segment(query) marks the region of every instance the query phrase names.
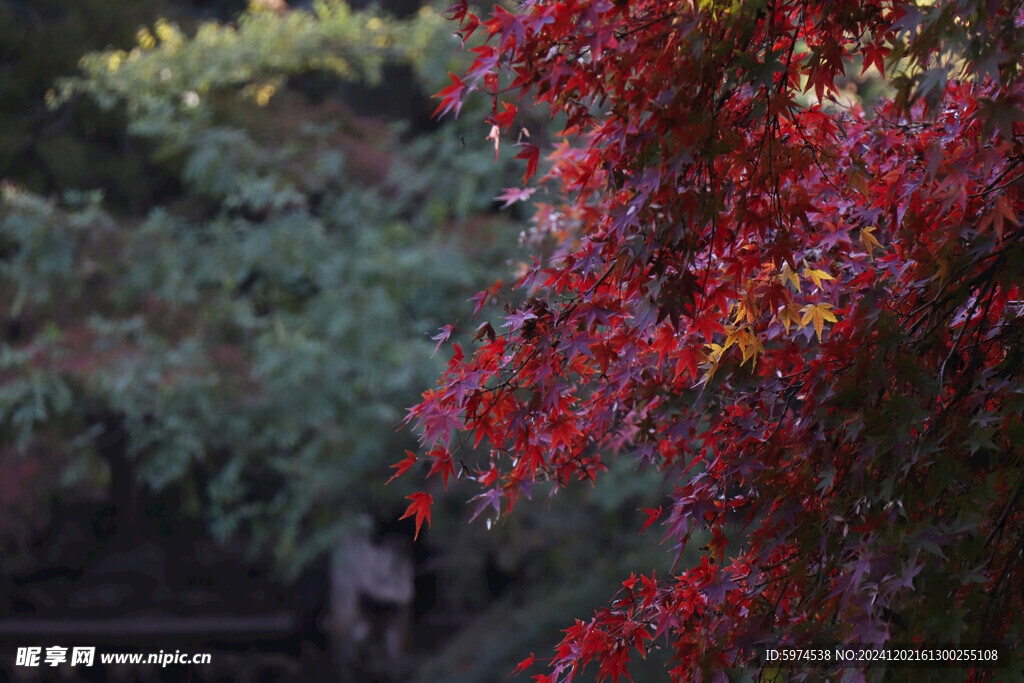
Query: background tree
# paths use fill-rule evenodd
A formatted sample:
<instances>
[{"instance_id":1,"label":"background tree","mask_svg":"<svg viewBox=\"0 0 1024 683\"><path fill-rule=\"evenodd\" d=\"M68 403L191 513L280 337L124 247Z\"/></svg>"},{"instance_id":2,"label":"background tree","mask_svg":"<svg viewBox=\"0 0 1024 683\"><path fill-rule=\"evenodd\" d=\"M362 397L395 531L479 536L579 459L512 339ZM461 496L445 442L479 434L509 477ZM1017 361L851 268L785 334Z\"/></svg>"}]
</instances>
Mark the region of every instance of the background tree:
<instances>
[{"instance_id":1,"label":"background tree","mask_svg":"<svg viewBox=\"0 0 1024 683\"><path fill-rule=\"evenodd\" d=\"M482 324L457 344L442 379L411 411L423 451L399 464L404 471L426 460L434 493L460 472L480 485L474 515L501 516L538 488L565 489L575 480L596 481L620 453L664 473L675 485L667 501L648 512L643 528L658 523L677 561L629 575L608 606L569 627L540 681L569 681L593 662L599 679L626 676L631 659L666 646L673 680L777 679L756 660L756 647L776 643L1005 643L1000 680L1019 679L1024 540L1021 375L1021 212L1024 7L1014 1L828 2L805 0L579 2L524 4L479 16L462 0L451 8L476 61L439 93L439 113L457 112L473 90L490 95L495 139L517 143L528 181L539 169L540 141L517 134L520 109L537 102L565 119L541 182L551 199L537 205L532 232L556 243L554 254L523 269L518 285L525 296ZM891 93L867 113L837 92L847 72L885 76ZM429 522L431 493L414 494L407 514ZM477 298L478 315L500 290L492 287ZM876 669L848 672L850 680L888 675ZM700 559L690 562L684 552L700 545Z\"/></svg>"},{"instance_id":2,"label":"background tree","mask_svg":"<svg viewBox=\"0 0 1024 683\"><path fill-rule=\"evenodd\" d=\"M337 512L363 510L376 493L362 484L387 450L401 447L404 437L393 435L402 395L428 376L433 345L425 334L444 318L429 318L472 281L475 264L466 253L486 264L485 249L472 249L457 229L444 234L434 227L487 211L501 177L481 153L464 187L425 192L427 150L399 151L397 136L387 125L358 119L332 101L313 106L287 76L310 72L372 78L386 60L422 61L440 22L433 13L403 24L378 14L355 14L337 3L320 5L318 12L250 13L235 27L207 21L192 38L167 19L138 30L133 50L97 52L82 59L85 76L65 81L48 95L53 106L87 97L105 108L120 107L136 142L164 175L176 174L169 192L137 219L123 221L105 212L97 194L67 192L60 200L44 200L10 185L4 189L2 222L5 257L2 269L11 337L3 359L3 425L16 452L74 442L88 456L75 465L80 484L99 468L128 489L137 473L154 492L175 484L183 505L204 517L218 537L250 538L254 548L273 552L290 572L330 546L352 517ZM120 510L120 522L127 533L138 511Z\"/></svg>"}]
</instances>

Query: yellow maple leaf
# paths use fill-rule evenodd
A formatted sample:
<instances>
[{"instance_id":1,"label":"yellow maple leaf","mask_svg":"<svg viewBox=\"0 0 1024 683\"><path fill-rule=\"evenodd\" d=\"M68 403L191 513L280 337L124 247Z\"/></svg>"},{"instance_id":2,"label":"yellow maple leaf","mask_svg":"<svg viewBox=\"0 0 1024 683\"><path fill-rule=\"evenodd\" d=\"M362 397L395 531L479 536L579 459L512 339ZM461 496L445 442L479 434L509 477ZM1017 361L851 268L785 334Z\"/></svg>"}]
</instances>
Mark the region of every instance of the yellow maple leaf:
<instances>
[{"instance_id":1,"label":"yellow maple leaf","mask_svg":"<svg viewBox=\"0 0 1024 683\"><path fill-rule=\"evenodd\" d=\"M709 351L706 355L706 360L699 365L705 371L697 384L703 384L709 381L713 376L717 370L720 364L722 356L726 349L718 344L712 343L707 345Z\"/></svg>"},{"instance_id":2,"label":"yellow maple leaf","mask_svg":"<svg viewBox=\"0 0 1024 683\"><path fill-rule=\"evenodd\" d=\"M803 275L806 278L810 278L820 290L821 288L821 280L834 280L834 277L825 271L811 268L810 266L805 265L805 269Z\"/></svg>"},{"instance_id":3,"label":"yellow maple leaf","mask_svg":"<svg viewBox=\"0 0 1024 683\"><path fill-rule=\"evenodd\" d=\"M882 245L872 233L876 230L876 226L870 226L862 229L860 235L860 239L866 250L868 251L869 259L873 259L873 252L875 248L882 249Z\"/></svg>"},{"instance_id":4,"label":"yellow maple leaf","mask_svg":"<svg viewBox=\"0 0 1024 683\"><path fill-rule=\"evenodd\" d=\"M808 304L801 309L803 316L801 320L801 326L812 323L816 332L819 342L821 341L824 321L835 323L838 322L836 317L832 311L832 304L823 303L821 304Z\"/></svg>"},{"instance_id":5,"label":"yellow maple leaf","mask_svg":"<svg viewBox=\"0 0 1024 683\"><path fill-rule=\"evenodd\" d=\"M754 323L757 319L759 312L758 308L758 303L753 296L752 291L755 285L752 281L748 281L748 289L741 300L736 301L733 309L734 319L734 324L745 323Z\"/></svg>"},{"instance_id":6,"label":"yellow maple leaf","mask_svg":"<svg viewBox=\"0 0 1024 683\"><path fill-rule=\"evenodd\" d=\"M748 360L753 360L752 367L756 367L757 356L764 353L764 346L746 325L737 332L736 343L740 347L742 354L741 368Z\"/></svg>"},{"instance_id":7,"label":"yellow maple leaf","mask_svg":"<svg viewBox=\"0 0 1024 683\"><path fill-rule=\"evenodd\" d=\"M727 331L727 335L721 347L716 344L709 344L712 349L712 355L715 355L715 349L721 348L721 352L717 353L716 359L718 358L734 344L736 340L738 328L732 325L727 325L723 327Z\"/></svg>"},{"instance_id":8,"label":"yellow maple leaf","mask_svg":"<svg viewBox=\"0 0 1024 683\"><path fill-rule=\"evenodd\" d=\"M780 275L783 281L788 280L792 283L797 292L800 292L800 287L799 278L795 272L790 268L789 264L784 262L781 271Z\"/></svg>"},{"instance_id":9,"label":"yellow maple leaf","mask_svg":"<svg viewBox=\"0 0 1024 683\"><path fill-rule=\"evenodd\" d=\"M787 333L788 333L791 324L800 327L801 325L799 311L794 304L787 304L778 312L778 318L783 325Z\"/></svg>"}]
</instances>

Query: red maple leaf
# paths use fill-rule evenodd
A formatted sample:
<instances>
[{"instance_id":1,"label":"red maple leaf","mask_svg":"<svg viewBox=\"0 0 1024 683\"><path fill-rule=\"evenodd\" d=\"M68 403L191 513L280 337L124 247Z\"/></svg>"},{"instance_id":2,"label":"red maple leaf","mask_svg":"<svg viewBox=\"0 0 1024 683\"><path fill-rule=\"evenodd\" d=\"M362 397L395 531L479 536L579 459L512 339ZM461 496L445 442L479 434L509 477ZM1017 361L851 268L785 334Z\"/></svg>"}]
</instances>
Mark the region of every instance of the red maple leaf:
<instances>
[{"instance_id":1,"label":"red maple leaf","mask_svg":"<svg viewBox=\"0 0 1024 683\"><path fill-rule=\"evenodd\" d=\"M524 671L532 666L534 662L535 658L533 653L531 652L530 656L519 663L515 668L509 675L509 677L516 675Z\"/></svg>"},{"instance_id":2,"label":"red maple leaf","mask_svg":"<svg viewBox=\"0 0 1024 683\"><path fill-rule=\"evenodd\" d=\"M502 112L497 113L492 117L495 124L504 129L508 129L517 114L517 108L515 105L508 102L502 102Z\"/></svg>"},{"instance_id":3,"label":"red maple leaf","mask_svg":"<svg viewBox=\"0 0 1024 683\"><path fill-rule=\"evenodd\" d=\"M460 77L450 72L449 73L452 83L433 96L433 97L442 99L432 116L436 118L445 114L454 109L456 117L461 110L463 99L467 90L467 87Z\"/></svg>"},{"instance_id":4,"label":"red maple leaf","mask_svg":"<svg viewBox=\"0 0 1024 683\"><path fill-rule=\"evenodd\" d=\"M414 515L416 527L414 539L418 539L418 535L423 521L425 518L429 527L431 520L431 507L433 500L430 494L423 492L417 492L405 498L412 500L405 513L399 519L404 519Z\"/></svg>"},{"instance_id":5,"label":"red maple leaf","mask_svg":"<svg viewBox=\"0 0 1024 683\"><path fill-rule=\"evenodd\" d=\"M406 450L405 452L406 456L403 460L394 465L390 466L397 471L387 480L386 485L391 483L395 479L403 474L411 468L417 462L417 458L413 452Z\"/></svg>"},{"instance_id":6,"label":"red maple leaf","mask_svg":"<svg viewBox=\"0 0 1024 683\"><path fill-rule=\"evenodd\" d=\"M663 505L656 509L642 509L641 511L645 513L648 517L642 526L639 533L641 534L659 518L663 511Z\"/></svg>"},{"instance_id":7,"label":"red maple leaf","mask_svg":"<svg viewBox=\"0 0 1024 683\"><path fill-rule=\"evenodd\" d=\"M527 168L523 178L523 184L526 184L536 173L539 157L539 148L535 145L531 143L522 142L517 144L523 148L514 158L527 160Z\"/></svg>"},{"instance_id":8,"label":"red maple leaf","mask_svg":"<svg viewBox=\"0 0 1024 683\"><path fill-rule=\"evenodd\" d=\"M504 202L500 208L505 209L517 202L525 201L536 192L536 188L506 188L504 192L494 199Z\"/></svg>"}]
</instances>

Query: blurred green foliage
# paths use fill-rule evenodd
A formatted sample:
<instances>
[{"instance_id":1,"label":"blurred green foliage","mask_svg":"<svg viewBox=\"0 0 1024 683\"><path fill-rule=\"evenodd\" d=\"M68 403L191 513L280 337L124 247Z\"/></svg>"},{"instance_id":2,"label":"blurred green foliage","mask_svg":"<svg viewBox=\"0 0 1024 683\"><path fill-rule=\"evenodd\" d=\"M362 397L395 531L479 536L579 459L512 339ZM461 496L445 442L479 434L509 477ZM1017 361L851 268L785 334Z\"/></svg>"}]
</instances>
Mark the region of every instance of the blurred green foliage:
<instances>
[{"instance_id":1,"label":"blurred green foliage","mask_svg":"<svg viewBox=\"0 0 1024 683\"><path fill-rule=\"evenodd\" d=\"M166 147L191 146L196 129L209 125L216 114L212 95L230 88L262 108L268 104L288 75L324 71L349 80L361 79L371 84L379 84L384 63L399 61L415 65L425 60L428 52L451 52L442 17L428 8L412 19L399 21L376 11L353 12L345 3L317 0L312 11L290 11L282 15L267 11L244 12L235 24L202 22L191 37L169 20L157 19L152 28L142 27L135 33L136 44L131 50L108 50L85 55L80 62L83 76L62 79L48 95L49 106L57 106L84 92L104 108L125 104L131 133L157 139Z\"/></svg>"},{"instance_id":2,"label":"blurred green foliage","mask_svg":"<svg viewBox=\"0 0 1024 683\"><path fill-rule=\"evenodd\" d=\"M87 54L81 61L83 76L64 79L48 96L52 108L85 97L125 117L129 133L151 145L151 156L177 172L182 191L137 218L111 216L98 193L69 192L49 200L7 184L0 208L0 284L19 332L0 359L10 380L0 384L0 425L21 451L44 439L89 445L97 414L112 415L123 423L127 452L143 482L153 491L179 487L185 508L204 518L216 537L248 538L255 552L271 552L291 574L332 544L354 513L402 491L381 491L388 467L412 437L395 431L407 406L439 372L429 335L457 314L500 257L488 242L498 220L488 213L509 169L495 164L487 149L469 150L451 145L461 134L445 128L405 145L391 126L358 118L332 100L315 104L289 85L288 77L325 69L342 78L372 78L386 61L414 63L430 51L451 53L438 16L428 10L403 23L373 12L353 12L341 3L318 2L314 12L246 13L235 26L204 22L190 35L166 19L135 33L136 48ZM456 182L436 183L438 168L460 167ZM95 446L67 454L67 458L97 458ZM81 474L103 469L76 467Z\"/></svg>"}]
</instances>

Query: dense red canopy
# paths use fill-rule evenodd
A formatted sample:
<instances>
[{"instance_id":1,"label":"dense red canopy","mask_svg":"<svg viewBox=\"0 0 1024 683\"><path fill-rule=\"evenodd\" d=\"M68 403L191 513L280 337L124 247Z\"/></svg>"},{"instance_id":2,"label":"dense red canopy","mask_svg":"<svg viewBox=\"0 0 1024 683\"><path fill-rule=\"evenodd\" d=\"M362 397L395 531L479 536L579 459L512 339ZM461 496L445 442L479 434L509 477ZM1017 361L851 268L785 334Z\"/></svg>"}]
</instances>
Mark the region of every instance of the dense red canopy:
<instances>
[{"instance_id":1,"label":"dense red canopy","mask_svg":"<svg viewBox=\"0 0 1024 683\"><path fill-rule=\"evenodd\" d=\"M749 665L765 643L1021 642L1024 452L1024 331L1022 274L1024 39L1020 2L970 0L917 4L900 0L654 1L565 0L524 2L515 13L497 7L484 18L460 2L451 9L476 54L474 65L440 94L443 113L480 90L495 99L491 124L514 131L519 107L541 102L567 123L542 182L559 201L537 205L534 231L557 237L557 253L527 269L519 284L528 297L498 324L482 326L470 351L458 346L439 385L411 410L436 482L452 473L457 451L475 446L490 454L473 475L481 484L477 513L507 513L538 480L566 484L599 476L609 456L626 453L678 477L673 495L647 521L680 550L700 538L702 561L664 575L631 576L613 603L568 629L543 681L565 681L589 662L614 681L659 638L674 651L674 680L726 680L724 672ZM866 115L838 88L863 75L886 78L894 96ZM528 181L538 167L539 147L520 142Z\"/></svg>"}]
</instances>

